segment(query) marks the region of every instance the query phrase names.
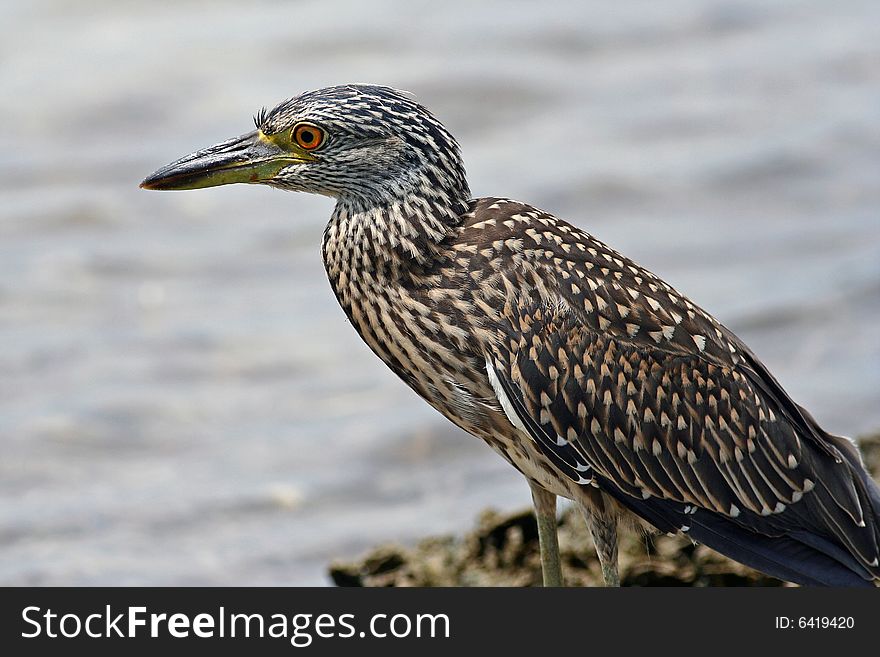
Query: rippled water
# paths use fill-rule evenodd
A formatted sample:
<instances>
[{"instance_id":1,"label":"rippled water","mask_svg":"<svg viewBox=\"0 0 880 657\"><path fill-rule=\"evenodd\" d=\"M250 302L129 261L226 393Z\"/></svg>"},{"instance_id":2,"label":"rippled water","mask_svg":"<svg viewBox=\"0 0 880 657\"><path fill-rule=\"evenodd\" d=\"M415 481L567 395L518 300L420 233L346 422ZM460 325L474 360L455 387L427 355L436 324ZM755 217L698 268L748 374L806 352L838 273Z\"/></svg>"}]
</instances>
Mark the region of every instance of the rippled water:
<instances>
[{"instance_id":1,"label":"rippled water","mask_svg":"<svg viewBox=\"0 0 880 657\"><path fill-rule=\"evenodd\" d=\"M412 90L445 121L462 142L475 195L512 195L569 218L663 276L734 329L829 430L853 434L880 427L880 7L877 2L631 2L511 3L335 2L39 2L0 2L0 357L0 584L312 584L325 582L325 564L383 540L405 540L466 526L483 505L511 508L528 503L526 484L483 446L448 426L377 361L348 326L325 281L319 254L320 233L332 206L328 200L241 186L178 194L145 193L136 187L143 176L176 156L248 130L253 112L303 90L340 82L373 81Z\"/></svg>"}]
</instances>

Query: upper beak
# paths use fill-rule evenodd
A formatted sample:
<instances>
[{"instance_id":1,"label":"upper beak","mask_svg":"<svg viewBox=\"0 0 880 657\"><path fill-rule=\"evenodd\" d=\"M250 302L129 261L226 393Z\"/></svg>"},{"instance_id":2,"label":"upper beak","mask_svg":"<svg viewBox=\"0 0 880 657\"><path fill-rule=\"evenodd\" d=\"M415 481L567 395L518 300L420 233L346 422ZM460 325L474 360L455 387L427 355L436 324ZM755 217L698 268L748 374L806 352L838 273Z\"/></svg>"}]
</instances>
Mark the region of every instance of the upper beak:
<instances>
[{"instance_id":1,"label":"upper beak","mask_svg":"<svg viewBox=\"0 0 880 657\"><path fill-rule=\"evenodd\" d=\"M310 157L284 150L275 144L260 131L256 130L183 157L161 168L146 178L139 186L144 189L155 190L190 190L234 183L257 183L269 181L283 168L292 164L311 161Z\"/></svg>"}]
</instances>

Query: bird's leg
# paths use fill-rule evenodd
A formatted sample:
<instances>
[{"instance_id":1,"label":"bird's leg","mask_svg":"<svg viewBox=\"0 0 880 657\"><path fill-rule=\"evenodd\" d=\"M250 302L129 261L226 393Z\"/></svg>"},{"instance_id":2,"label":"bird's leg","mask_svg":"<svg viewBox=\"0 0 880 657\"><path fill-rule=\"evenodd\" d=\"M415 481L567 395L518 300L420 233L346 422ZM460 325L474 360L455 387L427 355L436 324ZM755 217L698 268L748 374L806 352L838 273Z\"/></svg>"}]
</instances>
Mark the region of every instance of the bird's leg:
<instances>
[{"instance_id":1,"label":"bird's leg","mask_svg":"<svg viewBox=\"0 0 880 657\"><path fill-rule=\"evenodd\" d=\"M543 580L543 586L548 587L563 587L563 582L557 532L556 495L548 491L535 482L529 480L537 523Z\"/></svg>"},{"instance_id":2,"label":"bird's leg","mask_svg":"<svg viewBox=\"0 0 880 657\"><path fill-rule=\"evenodd\" d=\"M601 493L592 490L590 498L593 503L592 507L588 506L582 502L581 507L587 525L590 531L597 553L605 585L609 587L620 587L620 581L618 567L618 559L617 514L605 502Z\"/></svg>"},{"instance_id":3,"label":"bird's leg","mask_svg":"<svg viewBox=\"0 0 880 657\"><path fill-rule=\"evenodd\" d=\"M609 587L620 587L620 582L618 567L618 548L616 519L609 521L607 517L599 518L591 516L592 521L588 523L596 548L605 585Z\"/></svg>"}]
</instances>

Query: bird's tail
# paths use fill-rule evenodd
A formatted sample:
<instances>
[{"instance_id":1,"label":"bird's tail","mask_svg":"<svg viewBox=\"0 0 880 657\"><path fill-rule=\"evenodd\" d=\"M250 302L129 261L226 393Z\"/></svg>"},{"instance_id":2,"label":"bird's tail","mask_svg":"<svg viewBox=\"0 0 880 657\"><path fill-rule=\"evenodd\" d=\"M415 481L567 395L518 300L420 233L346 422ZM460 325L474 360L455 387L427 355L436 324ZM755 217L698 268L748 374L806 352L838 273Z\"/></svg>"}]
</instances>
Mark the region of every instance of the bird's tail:
<instances>
[{"instance_id":1,"label":"bird's tail","mask_svg":"<svg viewBox=\"0 0 880 657\"><path fill-rule=\"evenodd\" d=\"M827 441L835 445L850 467L854 476L858 496L863 508L863 514L866 528L873 536L873 543L875 547L873 563L866 564L874 578L880 578L880 487L867 470L860 450L856 442L849 438L823 432Z\"/></svg>"},{"instance_id":2,"label":"bird's tail","mask_svg":"<svg viewBox=\"0 0 880 657\"><path fill-rule=\"evenodd\" d=\"M779 579L807 586L873 587L873 575L848 552L838 545L815 534L804 532L771 537L752 532L722 515L702 509L695 513L688 513L684 504L653 498L637 499L627 495L608 482L602 482L602 488L624 506L665 532L685 531L689 537L741 563ZM880 508L880 494L875 483L873 487L875 507Z\"/></svg>"}]
</instances>

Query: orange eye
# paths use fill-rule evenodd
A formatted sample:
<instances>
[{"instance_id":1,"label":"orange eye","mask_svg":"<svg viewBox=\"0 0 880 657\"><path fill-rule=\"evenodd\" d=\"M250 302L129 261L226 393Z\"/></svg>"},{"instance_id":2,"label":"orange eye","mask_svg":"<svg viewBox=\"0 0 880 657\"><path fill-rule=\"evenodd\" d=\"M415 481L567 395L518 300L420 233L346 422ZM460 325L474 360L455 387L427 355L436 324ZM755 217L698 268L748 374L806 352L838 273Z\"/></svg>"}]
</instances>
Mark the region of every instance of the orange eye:
<instances>
[{"instance_id":1,"label":"orange eye","mask_svg":"<svg viewBox=\"0 0 880 657\"><path fill-rule=\"evenodd\" d=\"M325 138L325 132L320 128L311 124L298 124L293 131L293 140L297 145L306 150L313 150L319 147L323 142Z\"/></svg>"}]
</instances>

